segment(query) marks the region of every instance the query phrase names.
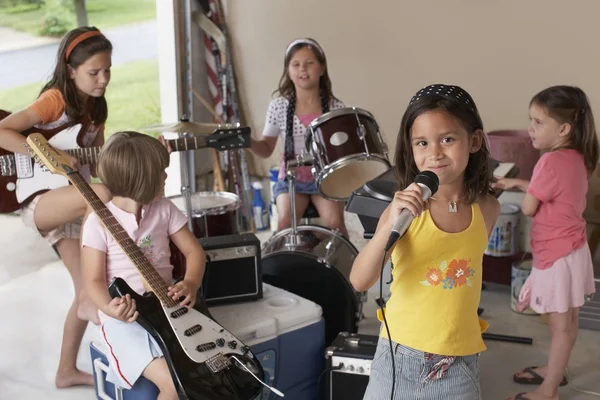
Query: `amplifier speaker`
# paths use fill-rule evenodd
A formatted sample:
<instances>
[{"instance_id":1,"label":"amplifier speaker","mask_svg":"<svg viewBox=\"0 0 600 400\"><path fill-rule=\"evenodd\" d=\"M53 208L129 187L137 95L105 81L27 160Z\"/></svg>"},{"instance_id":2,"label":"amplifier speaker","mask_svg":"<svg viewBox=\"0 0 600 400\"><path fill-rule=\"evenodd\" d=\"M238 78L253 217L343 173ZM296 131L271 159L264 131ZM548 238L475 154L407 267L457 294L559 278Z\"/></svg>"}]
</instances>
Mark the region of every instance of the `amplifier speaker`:
<instances>
[{"instance_id":1,"label":"amplifier speaker","mask_svg":"<svg viewBox=\"0 0 600 400\"><path fill-rule=\"evenodd\" d=\"M341 332L338 336L326 350L326 400L362 400L364 396L369 379L371 369L371 365L376 349L378 341L378 336Z\"/></svg>"},{"instance_id":2,"label":"amplifier speaker","mask_svg":"<svg viewBox=\"0 0 600 400\"><path fill-rule=\"evenodd\" d=\"M253 233L245 233L202 238L197 239L206 253L207 259L206 268L201 289L208 306L223 304L249 301L263 298L260 241Z\"/></svg>"}]
</instances>

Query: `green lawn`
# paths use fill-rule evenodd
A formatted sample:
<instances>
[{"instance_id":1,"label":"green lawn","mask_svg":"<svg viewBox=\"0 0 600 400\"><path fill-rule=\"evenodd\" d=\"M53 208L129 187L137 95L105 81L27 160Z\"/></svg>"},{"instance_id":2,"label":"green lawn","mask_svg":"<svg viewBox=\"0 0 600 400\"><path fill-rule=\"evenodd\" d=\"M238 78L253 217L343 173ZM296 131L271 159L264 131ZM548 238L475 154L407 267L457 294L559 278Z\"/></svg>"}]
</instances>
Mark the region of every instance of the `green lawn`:
<instances>
[{"instance_id":1,"label":"green lawn","mask_svg":"<svg viewBox=\"0 0 600 400\"><path fill-rule=\"evenodd\" d=\"M120 130L134 130L139 127L145 125L160 123L160 100L158 74L158 60L132 62L113 68L111 81L107 89L108 117L106 124L106 136ZM29 105L37 96L44 83L40 82L10 89L0 92L0 109L12 111L19 110Z\"/></svg>"},{"instance_id":2,"label":"green lawn","mask_svg":"<svg viewBox=\"0 0 600 400\"><path fill-rule=\"evenodd\" d=\"M156 15L156 0L88 0L86 6L88 17L88 23L102 30L107 28L140 21L155 19ZM35 35L39 35L45 12L44 8L26 7L21 6L19 7L0 7L0 26L8 27ZM73 12L71 29L76 26L76 20Z\"/></svg>"}]
</instances>

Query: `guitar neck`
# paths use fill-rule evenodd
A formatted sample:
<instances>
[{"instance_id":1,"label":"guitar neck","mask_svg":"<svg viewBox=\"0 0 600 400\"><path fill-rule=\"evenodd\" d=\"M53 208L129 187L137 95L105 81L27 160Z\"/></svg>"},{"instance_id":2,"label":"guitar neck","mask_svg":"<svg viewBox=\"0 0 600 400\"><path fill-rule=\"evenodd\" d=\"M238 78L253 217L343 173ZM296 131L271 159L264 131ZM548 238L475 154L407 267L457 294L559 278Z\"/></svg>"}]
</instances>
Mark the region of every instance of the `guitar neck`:
<instances>
[{"instance_id":1,"label":"guitar neck","mask_svg":"<svg viewBox=\"0 0 600 400\"><path fill-rule=\"evenodd\" d=\"M208 142L207 137L201 136L196 136L190 137L166 140L173 150L177 152L186 150L195 150L207 147ZM66 152L79 160L80 164L85 165L97 163L102 147L97 146L95 147L79 148L66 150Z\"/></svg>"},{"instance_id":2,"label":"guitar neck","mask_svg":"<svg viewBox=\"0 0 600 400\"><path fill-rule=\"evenodd\" d=\"M160 300L163 305L167 307L176 307L177 303L167 295L168 290L168 286L139 248L105 205L78 172L71 172L67 176L71 182L77 189L94 211L102 223L132 262L152 291Z\"/></svg>"}]
</instances>

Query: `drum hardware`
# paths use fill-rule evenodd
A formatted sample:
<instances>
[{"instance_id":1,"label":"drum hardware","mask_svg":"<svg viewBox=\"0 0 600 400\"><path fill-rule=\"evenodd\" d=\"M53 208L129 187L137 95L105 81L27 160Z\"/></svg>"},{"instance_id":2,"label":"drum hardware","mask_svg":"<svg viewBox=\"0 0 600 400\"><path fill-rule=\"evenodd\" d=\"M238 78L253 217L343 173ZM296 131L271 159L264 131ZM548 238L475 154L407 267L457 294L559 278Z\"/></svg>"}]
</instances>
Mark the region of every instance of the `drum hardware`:
<instances>
[{"instance_id":1,"label":"drum hardware","mask_svg":"<svg viewBox=\"0 0 600 400\"><path fill-rule=\"evenodd\" d=\"M333 110L313 120L307 129L306 148L311 154L314 160L312 171L321 195L326 198L333 201L345 201L351 196L352 192L390 168L390 163L388 159L388 150L377 124L372 114L367 111L353 107Z\"/></svg>"},{"instance_id":2,"label":"drum hardware","mask_svg":"<svg viewBox=\"0 0 600 400\"><path fill-rule=\"evenodd\" d=\"M366 136L367 135L365 126L362 124L360 120L357 112L355 107L353 107L354 112L356 119L358 127L357 130L357 134L360 140L364 143L365 147L365 151L368 157L369 153L369 150L364 140Z\"/></svg>"},{"instance_id":3,"label":"drum hardware","mask_svg":"<svg viewBox=\"0 0 600 400\"><path fill-rule=\"evenodd\" d=\"M295 205L295 194L296 172L296 168L302 166L312 165L313 161L311 157L303 153L301 155L297 155L295 160L288 161L286 165L287 166L286 175L288 182L288 187L290 200L291 226L291 234L286 239L286 247L293 249L301 242L297 234L297 217Z\"/></svg>"}]
</instances>

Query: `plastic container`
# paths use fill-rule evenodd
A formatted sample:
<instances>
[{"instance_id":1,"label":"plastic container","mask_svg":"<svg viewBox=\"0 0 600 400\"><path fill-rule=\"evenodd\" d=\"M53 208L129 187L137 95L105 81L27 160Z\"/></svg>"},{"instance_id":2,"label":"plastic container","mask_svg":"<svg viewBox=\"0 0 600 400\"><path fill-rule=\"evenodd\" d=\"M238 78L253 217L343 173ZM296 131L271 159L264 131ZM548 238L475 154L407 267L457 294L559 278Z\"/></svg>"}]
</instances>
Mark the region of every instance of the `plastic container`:
<instances>
[{"instance_id":1,"label":"plastic container","mask_svg":"<svg viewBox=\"0 0 600 400\"><path fill-rule=\"evenodd\" d=\"M519 205L510 203L501 204L501 209L500 214L490 236L487 247L483 254L496 257L503 257L515 255L519 250L520 237L519 236L520 209Z\"/></svg>"},{"instance_id":2,"label":"plastic container","mask_svg":"<svg viewBox=\"0 0 600 400\"><path fill-rule=\"evenodd\" d=\"M522 312L518 311L517 306L519 295L522 287L525 282L529 276L532 270L532 260L521 260L523 261L514 262L512 265L511 278L511 309L515 312L523 314L536 315L538 314L529 307L528 307Z\"/></svg>"},{"instance_id":3,"label":"plastic container","mask_svg":"<svg viewBox=\"0 0 600 400\"><path fill-rule=\"evenodd\" d=\"M273 188L278 179L279 172L279 168L270 168L270 198L271 200L269 206L270 224L271 231L276 232L278 224L278 217L277 208L275 202L275 198Z\"/></svg>"},{"instance_id":4,"label":"plastic container","mask_svg":"<svg viewBox=\"0 0 600 400\"><path fill-rule=\"evenodd\" d=\"M274 195L273 188L274 184L278 181L279 168L272 168L268 171L270 171L270 195L271 203L274 203L275 200Z\"/></svg>"},{"instance_id":5,"label":"plastic container","mask_svg":"<svg viewBox=\"0 0 600 400\"><path fill-rule=\"evenodd\" d=\"M263 199L262 198L261 191L263 187L260 182L255 182L252 184L254 191L254 195L252 203L253 216L256 230L259 231L265 230L269 228L269 211Z\"/></svg>"},{"instance_id":6,"label":"plastic container","mask_svg":"<svg viewBox=\"0 0 600 400\"><path fill-rule=\"evenodd\" d=\"M513 162L520 171L516 178L530 180L534 167L540 156L539 151L533 147L532 143L527 130L500 130L487 133L491 154L494 159L501 162Z\"/></svg>"}]
</instances>

